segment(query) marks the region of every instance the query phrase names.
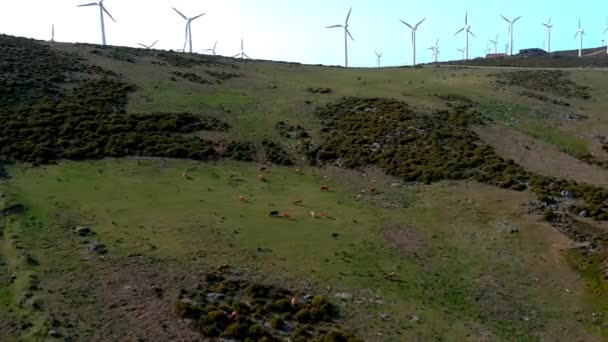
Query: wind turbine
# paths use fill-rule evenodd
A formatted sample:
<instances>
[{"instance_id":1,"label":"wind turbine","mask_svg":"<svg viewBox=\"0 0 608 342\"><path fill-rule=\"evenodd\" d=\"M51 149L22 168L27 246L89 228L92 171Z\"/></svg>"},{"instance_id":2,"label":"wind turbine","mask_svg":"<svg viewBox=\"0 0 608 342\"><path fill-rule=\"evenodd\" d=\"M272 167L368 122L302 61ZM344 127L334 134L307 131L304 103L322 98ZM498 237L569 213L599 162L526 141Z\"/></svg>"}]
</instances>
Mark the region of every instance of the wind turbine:
<instances>
[{"instance_id":1,"label":"wind turbine","mask_svg":"<svg viewBox=\"0 0 608 342\"><path fill-rule=\"evenodd\" d=\"M432 56L435 63L439 62L438 61L439 51L439 47L438 43L439 39L437 39L435 45L428 48L428 50L431 50L432 52Z\"/></svg>"},{"instance_id":2,"label":"wind turbine","mask_svg":"<svg viewBox=\"0 0 608 342\"><path fill-rule=\"evenodd\" d=\"M173 10L176 12L183 18L187 21L186 26L185 33L186 31L186 38L183 51L185 51L186 46L189 42L189 53L193 53L192 37L191 26L192 21L193 21L205 15L205 13L199 15L191 18L186 17L186 16L175 8L173 6Z\"/></svg>"},{"instance_id":3,"label":"wind turbine","mask_svg":"<svg viewBox=\"0 0 608 342\"><path fill-rule=\"evenodd\" d=\"M550 17L547 23L542 23L542 25L546 27L547 41L547 52L550 53L551 53L551 30L552 32L553 24L551 23L551 19Z\"/></svg>"},{"instance_id":4,"label":"wind turbine","mask_svg":"<svg viewBox=\"0 0 608 342\"><path fill-rule=\"evenodd\" d=\"M494 53L498 54L498 41L499 35L497 35L495 39L496 40L489 40L489 42L493 44L494 48Z\"/></svg>"},{"instance_id":5,"label":"wind turbine","mask_svg":"<svg viewBox=\"0 0 608 342\"><path fill-rule=\"evenodd\" d=\"M347 15L344 26L339 24L326 27L326 28L330 29L331 28L344 28L344 33L345 55L345 67L348 67L348 40L349 36L350 38L353 42L355 41L350 32L347 27L349 27L348 22L352 12L352 7L351 7Z\"/></svg>"},{"instance_id":6,"label":"wind turbine","mask_svg":"<svg viewBox=\"0 0 608 342\"><path fill-rule=\"evenodd\" d=\"M250 58L244 51L244 41L242 37L241 42L241 52L231 57L235 58L240 56L241 59Z\"/></svg>"},{"instance_id":7,"label":"wind turbine","mask_svg":"<svg viewBox=\"0 0 608 342\"><path fill-rule=\"evenodd\" d=\"M102 46L106 46L105 26L104 19L104 11L107 16L115 22L117 22L116 21L107 10L103 4L104 0L100 0L98 3L94 2L95 3L90 3L79 5L78 6L78 7L99 6L100 10L101 29L102 37Z\"/></svg>"},{"instance_id":8,"label":"wind turbine","mask_svg":"<svg viewBox=\"0 0 608 342\"><path fill-rule=\"evenodd\" d=\"M461 59L464 60L465 58L465 50L464 48L462 49L457 49L457 51L461 52L462 55Z\"/></svg>"},{"instance_id":9,"label":"wind turbine","mask_svg":"<svg viewBox=\"0 0 608 342\"><path fill-rule=\"evenodd\" d=\"M493 50L491 49L490 44L490 40L488 40L486 47L485 53L487 54L485 55L491 54Z\"/></svg>"},{"instance_id":10,"label":"wind turbine","mask_svg":"<svg viewBox=\"0 0 608 342\"><path fill-rule=\"evenodd\" d=\"M381 61L382 55L381 51L379 54L376 50L375 53L375 54L377 58L377 65L379 69L381 66Z\"/></svg>"},{"instance_id":11,"label":"wind turbine","mask_svg":"<svg viewBox=\"0 0 608 342\"><path fill-rule=\"evenodd\" d=\"M52 26L51 42L54 42L55 40L55 27L53 23Z\"/></svg>"},{"instance_id":12,"label":"wind turbine","mask_svg":"<svg viewBox=\"0 0 608 342\"><path fill-rule=\"evenodd\" d=\"M465 23L464 27L459 30L455 33L455 36L464 31L465 33L465 60L469 60L469 35L475 36L471 30L471 26L468 22L468 11L465 15Z\"/></svg>"},{"instance_id":13,"label":"wind turbine","mask_svg":"<svg viewBox=\"0 0 608 342\"><path fill-rule=\"evenodd\" d=\"M578 29L574 37L575 40L579 35L579 50L578 57L582 57L583 41L583 37L585 34L584 29L581 28L581 21L579 17L579 24Z\"/></svg>"},{"instance_id":14,"label":"wind turbine","mask_svg":"<svg viewBox=\"0 0 608 342\"><path fill-rule=\"evenodd\" d=\"M607 25L605 30L604 31L605 36L608 32L608 22L607 20ZM607 45L607 55L608 53L608 43Z\"/></svg>"},{"instance_id":15,"label":"wind turbine","mask_svg":"<svg viewBox=\"0 0 608 342\"><path fill-rule=\"evenodd\" d=\"M512 56L513 55L514 35L514 24L522 17L520 16L512 20L507 19L505 16L501 15L501 16L509 25L510 46L510 53L508 53Z\"/></svg>"},{"instance_id":16,"label":"wind turbine","mask_svg":"<svg viewBox=\"0 0 608 342\"><path fill-rule=\"evenodd\" d=\"M218 42L219 41L216 41L213 47L214 48L208 49L203 50L206 52L212 52L213 55L216 55L216 49Z\"/></svg>"},{"instance_id":17,"label":"wind turbine","mask_svg":"<svg viewBox=\"0 0 608 342\"><path fill-rule=\"evenodd\" d=\"M157 39L157 41L150 45L147 45L140 43L137 44L143 47L143 48L150 49L154 47L159 41Z\"/></svg>"},{"instance_id":18,"label":"wind turbine","mask_svg":"<svg viewBox=\"0 0 608 342\"><path fill-rule=\"evenodd\" d=\"M411 36L413 48L413 66L417 65L416 64L416 33L419 26L424 22L426 18L424 18L415 25L413 26L404 21L400 19L401 22L405 25L411 29Z\"/></svg>"}]
</instances>

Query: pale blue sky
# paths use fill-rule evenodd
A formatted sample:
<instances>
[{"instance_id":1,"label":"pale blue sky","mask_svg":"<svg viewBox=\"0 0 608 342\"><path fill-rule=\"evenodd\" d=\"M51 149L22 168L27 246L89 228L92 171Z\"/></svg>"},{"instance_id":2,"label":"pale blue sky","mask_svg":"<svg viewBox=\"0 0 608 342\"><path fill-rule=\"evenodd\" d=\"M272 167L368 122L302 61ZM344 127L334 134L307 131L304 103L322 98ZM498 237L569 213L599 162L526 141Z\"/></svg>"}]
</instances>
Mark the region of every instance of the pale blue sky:
<instances>
[{"instance_id":1,"label":"pale blue sky","mask_svg":"<svg viewBox=\"0 0 608 342\"><path fill-rule=\"evenodd\" d=\"M241 35L245 38L246 53L254 58L294 61L313 64L343 64L343 33L338 29L328 30L325 26L343 23L349 7L353 7L350 29L356 41L350 44L350 65L360 67L375 66L374 50L383 51L383 65L397 65L410 64L412 48L408 29L399 22L400 18L408 22L416 22L427 16L418 33L418 62L428 62L432 57L427 49L439 37L441 54L440 60L456 59L461 56L455 49L464 47L464 36L454 37L454 33L463 26L465 10L468 10L472 30L478 37L471 39L471 58L485 54L488 39L499 35L499 47L504 50L507 39L507 26L498 14L509 17L524 16L515 26L515 49L527 47L541 47L546 40L544 27L539 24L552 16L554 25L552 49L576 49L579 43L573 39L580 15L586 33L584 47L601 46L608 18L608 0L584 0L573 2L562 0L461 0L457 1L439 0L416 1L370 0L290 0L106 0L105 5L119 23L106 22L108 44L134 46L139 42L150 44L159 38L158 49L178 49L183 45L185 21L170 9L174 6L187 15L208 14L193 23L194 50L199 51L212 46L218 39L218 54L233 55L239 51ZM51 24L55 24L57 41L100 43L99 15L94 7L76 8L77 4L86 3L92 0L0 0L0 33L44 39L49 39Z\"/></svg>"}]
</instances>

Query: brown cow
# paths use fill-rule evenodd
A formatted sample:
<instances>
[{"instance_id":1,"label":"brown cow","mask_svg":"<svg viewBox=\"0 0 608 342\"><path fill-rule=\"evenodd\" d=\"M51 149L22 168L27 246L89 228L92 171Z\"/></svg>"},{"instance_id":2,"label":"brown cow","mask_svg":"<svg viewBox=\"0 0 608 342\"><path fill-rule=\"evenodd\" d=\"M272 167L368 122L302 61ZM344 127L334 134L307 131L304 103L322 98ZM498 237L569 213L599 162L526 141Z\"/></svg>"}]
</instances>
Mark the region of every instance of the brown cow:
<instances>
[{"instance_id":1,"label":"brown cow","mask_svg":"<svg viewBox=\"0 0 608 342\"><path fill-rule=\"evenodd\" d=\"M320 189L322 191L330 191L330 190L329 186L321 186Z\"/></svg>"}]
</instances>

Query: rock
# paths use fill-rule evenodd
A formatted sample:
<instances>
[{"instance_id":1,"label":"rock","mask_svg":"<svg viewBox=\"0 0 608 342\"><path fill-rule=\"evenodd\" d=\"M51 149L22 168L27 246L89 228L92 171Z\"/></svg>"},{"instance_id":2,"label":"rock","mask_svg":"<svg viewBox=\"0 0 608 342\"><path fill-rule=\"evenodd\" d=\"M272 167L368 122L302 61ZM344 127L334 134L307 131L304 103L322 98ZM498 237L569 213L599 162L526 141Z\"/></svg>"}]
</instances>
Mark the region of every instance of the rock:
<instances>
[{"instance_id":1,"label":"rock","mask_svg":"<svg viewBox=\"0 0 608 342\"><path fill-rule=\"evenodd\" d=\"M90 242L92 243L87 244L87 248L89 252L95 252L99 254L103 254L107 253L107 250L105 245L97 241Z\"/></svg>"},{"instance_id":2,"label":"rock","mask_svg":"<svg viewBox=\"0 0 608 342\"><path fill-rule=\"evenodd\" d=\"M31 266L37 266L41 265L39 263L31 254L27 253L25 257L26 259L27 264Z\"/></svg>"},{"instance_id":3,"label":"rock","mask_svg":"<svg viewBox=\"0 0 608 342\"><path fill-rule=\"evenodd\" d=\"M579 217L583 217L584 218L588 217L589 214L588 211L585 210L581 211L578 215Z\"/></svg>"},{"instance_id":4,"label":"rock","mask_svg":"<svg viewBox=\"0 0 608 342\"><path fill-rule=\"evenodd\" d=\"M311 303L313 298L313 296L309 294L307 294L303 296L303 301L306 303Z\"/></svg>"},{"instance_id":5,"label":"rock","mask_svg":"<svg viewBox=\"0 0 608 342\"><path fill-rule=\"evenodd\" d=\"M391 187L395 187L398 188L402 186L402 184L400 183L393 183L392 182Z\"/></svg>"},{"instance_id":6,"label":"rock","mask_svg":"<svg viewBox=\"0 0 608 342\"><path fill-rule=\"evenodd\" d=\"M26 302L28 306L36 310L41 310L43 306L43 300L37 297L32 297L34 298L31 298Z\"/></svg>"},{"instance_id":7,"label":"rock","mask_svg":"<svg viewBox=\"0 0 608 342\"><path fill-rule=\"evenodd\" d=\"M61 336L61 334L57 331L53 329L52 329L48 331L48 336L51 337L56 338L60 338Z\"/></svg>"},{"instance_id":8,"label":"rock","mask_svg":"<svg viewBox=\"0 0 608 342\"><path fill-rule=\"evenodd\" d=\"M91 234L91 232L90 228L83 226L78 226L80 227L76 227L74 230L75 233L81 236L86 236L90 234Z\"/></svg>"},{"instance_id":9,"label":"rock","mask_svg":"<svg viewBox=\"0 0 608 342\"><path fill-rule=\"evenodd\" d=\"M511 226L510 233L512 234L517 233L519 232L519 228L514 226L512 228Z\"/></svg>"},{"instance_id":10,"label":"rock","mask_svg":"<svg viewBox=\"0 0 608 342\"><path fill-rule=\"evenodd\" d=\"M342 293L335 293L334 296L335 297L337 298L347 300L345 299L350 299L354 296L352 294L344 292L340 292Z\"/></svg>"},{"instance_id":11,"label":"rock","mask_svg":"<svg viewBox=\"0 0 608 342\"><path fill-rule=\"evenodd\" d=\"M571 199L575 198L574 193L571 191L563 191L559 194L564 198Z\"/></svg>"},{"instance_id":12,"label":"rock","mask_svg":"<svg viewBox=\"0 0 608 342\"><path fill-rule=\"evenodd\" d=\"M220 301L225 298L224 294L218 293L208 293L206 297L208 301L212 303L216 303Z\"/></svg>"},{"instance_id":13,"label":"rock","mask_svg":"<svg viewBox=\"0 0 608 342\"><path fill-rule=\"evenodd\" d=\"M414 315L411 317L411 321L414 322L420 322L420 318L418 316Z\"/></svg>"}]
</instances>

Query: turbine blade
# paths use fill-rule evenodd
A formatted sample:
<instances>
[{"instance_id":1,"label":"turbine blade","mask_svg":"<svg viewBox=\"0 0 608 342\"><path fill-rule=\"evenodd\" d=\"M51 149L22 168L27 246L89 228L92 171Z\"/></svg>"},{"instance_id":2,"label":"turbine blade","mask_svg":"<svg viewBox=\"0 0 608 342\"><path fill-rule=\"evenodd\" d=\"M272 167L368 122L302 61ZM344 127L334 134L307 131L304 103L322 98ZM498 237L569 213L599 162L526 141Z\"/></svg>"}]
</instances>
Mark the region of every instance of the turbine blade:
<instances>
[{"instance_id":1,"label":"turbine blade","mask_svg":"<svg viewBox=\"0 0 608 342\"><path fill-rule=\"evenodd\" d=\"M97 3L89 3L85 4L79 5L76 7L81 7L92 6L96 6L99 4Z\"/></svg>"},{"instance_id":2,"label":"turbine blade","mask_svg":"<svg viewBox=\"0 0 608 342\"><path fill-rule=\"evenodd\" d=\"M549 27L551 25L552 17L550 17L548 21L548 22Z\"/></svg>"},{"instance_id":3,"label":"turbine blade","mask_svg":"<svg viewBox=\"0 0 608 342\"><path fill-rule=\"evenodd\" d=\"M151 48L155 46L159 41L158 39L157 41L153 43L150 47Z\"/></svg>"},{"instance_id":4,"label":"turbine blade","mask_svg":"<svg viewBox=\"0 0 608 342\"><path fill-rule=\"evenodd\" d=\"M147 48L149 47L145 45L140 43L136 43L139 45L145 48Z\"/></svg>"},{"instance_id":5,"label":"turbine blade","mask_svg":"<svg viewBox=\"0 0 608 342\"><path fill-rule=\"evenodd\" d=\"M331 26L325 27L329 29L332 28L340 28L345 26L342 25L333 25Z\"/></svg>"},{"instance_id":6,"label":"turbine blade","mask_svg":"<svg viewBox=\"0 0 608 342\"><path fill-rule=\"evenodd\" d=\"M579 30L581 27L581 20L579 16L578 26Z\"/></svg>"},{"instance_id":7,"label":"turbine blade","mask_svg":"<svg viewBox=\"0 0 608 342\"><path fill-rule=\"evenodd\" d=\"M111 18L109 19L112 19L115 23L116 21L108 11L106 10L105 6L101 5L102 10Z\"/></svg>"},{"instance_id":8,"label":"turbine blade","mask_svg":"<svg viewBox=\"0 0 608 342\"><path fill-rule=\"evenodd\" d=\"M346 29L346 31L351 40L354 42L355 40L348 29Z\"/></svg>"},{"instance_id":9,"label":"turbine blade","mask_svg":"<svg viewBox=\"0 0 608 342\"><path fill-rule=\"evenodd\" d=\"M176 12L182 17L186 20L188 20L188 18L174 7L173 6L173 10Z\"/></svg>"},{"instance_id":10,"label":"turbine blade","mask_svg":"<svg viewBox=\"0 0 608 342\"><path fill-rule=\"evenodd\" d=\"M513 24L514 23L523 17L521 16L518 17L513 20Z\"/></svg>"},{"instance_id":11,"label":"turbine blade","mask_svg":"<svg viewBox=\"0 0 608 342\"><path fill-rule=\"evenodd\" d=\"M507 18L502 15L500 15L506 22L511 23L511 21L507 19Z\"/></svg>"},{"instance_id":12,"label":"turbine blade","mask_svg":"<svg viewBox=\"0 0 608 342\"><path fill-rule=\"evenodd\" d=\"M403 24L407 26L411 29L414 30L414 27L409 24L406 22L400 19L400 20Z\"/></svg>"},{"instance_id":13,"label":"turbine blade","mask_svg":"<svg viewBox=\"0 0 608 342\"><path fill-rule=\"evenodd\" d=\"M576 39L578 36L580 32L577 32L574 37L573 39Z\"/></svg>"},{"instance_id":14,"label":"turbine blade","mask_svg":"<svg viewBox=\"0 0 608 342\"><path fill-rule=\"evenodd\" d=\"M216 41L214 45L213 49L215 52L216 46L217 48L218 41Z\"/></svg>"},{"instance_id":15,"label":"turbine blade","mask_svg":"<svg viewBox=\"0 0 608 342\"><path fill-rule=\"evenodd\" d=\"M465 27L468 23L468 11L466 11L465 14Z\"/></svg>"},{"instance_id":16,"label":"turbine blade","mask_svg":"<svg viewBox=\"0 0 608 342\"><path fill-rule=\"evenodd\" d=\"M456 36L457 35L465 30L465 28L463 28L459 30L454 34Z\"/></svg>"},{"instance_id":17,"label":"turbine blade","mask_svg":"<svg viewBox=\"0 0 608 342\"><path fill-rule=\"evenodd\" d=\"M239 53L233 56L231 57L234 58L235 58L241 55L241 53Z\"/></svg>"},{"instance_id":18,"label":"turbine blade","mask_svg":"<svg viewBox=\"0 0 608 342\"><path fill-rule=\"evenodd\" d=\"M199 15L195 17L194 17L191 19L189 20L192 21L201 17L205 15L205 13Z\"/></svg>"},{"instance_id":19,"label":"turbine blade","mask_svg":"<svg viewBox=\"0 0 608 342\"><path fill-rule=\"evenodd\" d=\"M420 24L421 25L426 19L427 18L423 18L422 20L415 25L416 30Z\"/></svg>"},{"instance_id":20,"label":"turbine blade","mask_svg":"<svg viewBox=\"0 0 608 342\"><path fill-rule=\"evenodd\" d=\"M474 37L476 37L474 33L470 30L468 30L466 31Z\"/></svg>"},{"instance_id":21,"label":"turbine blade","mask_svg":"<svg viewBox=\"0 0 608 342\"><path fill-rule=\"evenodd\" d=\"M352 12L352 7L350 8L345 21L345 25L348 25L348 22Z\"/></svg>"}]
</instances>

